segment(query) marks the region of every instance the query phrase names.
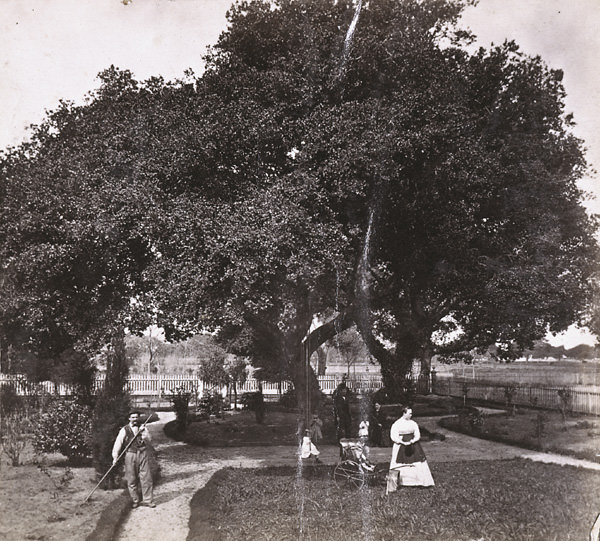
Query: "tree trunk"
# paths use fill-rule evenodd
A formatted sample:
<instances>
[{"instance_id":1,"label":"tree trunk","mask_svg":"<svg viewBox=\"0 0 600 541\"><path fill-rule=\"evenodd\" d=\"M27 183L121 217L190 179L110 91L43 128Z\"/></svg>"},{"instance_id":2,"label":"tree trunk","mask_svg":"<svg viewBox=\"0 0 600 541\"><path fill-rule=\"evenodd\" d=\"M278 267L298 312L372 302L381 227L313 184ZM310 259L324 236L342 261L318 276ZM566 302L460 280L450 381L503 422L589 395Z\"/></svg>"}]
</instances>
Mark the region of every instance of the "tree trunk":
<instances>
[{"instance_id":1,"label":"tree trunk","mask_svg":"<svg viewBox=\"0 0 600 541\"><path fill-rule=\"evenodd\" d=\"M0 337L0 373L6 374L10 372L9 362L8 341L1 336Z\"/></svg>"},{"instance_id":2,"label":"tree trunk","mask_svg":"<svg viewBox=\"0 0 600 541\"><path fill-rule=\"evenodd\" d=\"M289 370L291 379L295 389L298 411L306 426L308 427L311 413L318 410L320 406L322 398L322 394L319 387L318 380L308 359L306 353L306 348L302 348L296 357L289 359Z\"/></svg>"},{"instance_id":3,"label":"tree trunk","mask_svg":"<svg viewBox=\"0 0 600 541\"><path fill-rule=\"evenodd\" d=\"M114 397L126 394L127 378L129 372L126 360L124 334L122 333L117 333L112 337L107 356L107 365L105 385L105 391L108 396Z\"/></svg>"},{"instance_id":4,"label":"tree trunk","mask_svg":"<svg viewBox=\"0 0 600 541\"><path fill-rule=\"evenodd\" d=\"M433 354L431 345L429 342L421 349L420 362L420 374L428 377L431 371L431 361Z\"/></svg>"},{"instance_id":5,"label":"tree trunk","mask_svg":"<svg viewBox=\"0 0 600 541\"><path fill-rule=\"evenodd\" d=\"M311 413L319 409L322 399L322 393L319 387L318 380L310 363L310 356L319 350L320 346L340 332L347 329L353 324L353 320L349 312L343 312L335 318L313 330L301 343L297 349L297 353L288 357L288 370L296 392L297 405L307 427L308 426Z\"/></svg>"},{"instance_id":6,"label":"tree trunk","mask_svg":"<svg viewBox=\"0 0 600 541\"><path fill-rule=\"evenodd\" d=\"M428 395L431 391L431 362L433 354L431 344L428 340L426 344L422 349L420 359L420 372L419 379L426 381Z\"/></svg>"},{"instance_id":7,"label":"tree trunk","mask_svg":"<svg viewBox=\"0 0 600 541\"><path fill-rule=\"evenodd\" d=\"M412 340L407 338L406 343L400 343L396 345L395 351L388 350L373 334L369 316L364 307L359 311L359 315L355 318L359 331L370 354L379 362L384 386L388 394L388 399L394 401L403 399L403 395L406 384L406 378L412 367L412 362L415 357L415 353Z\"/></svg>"},{"instance_id":8,"label":"tree trunk","mask_svg":"<svg viewBox=\"0 0 600 541\"><path fill-rule=\"evenodd\" d=\"M327 353L323 347L319 347L316 352L317 356L317 375L320 376L325 375L327 366Z\"/></svg>"}]
</instances>

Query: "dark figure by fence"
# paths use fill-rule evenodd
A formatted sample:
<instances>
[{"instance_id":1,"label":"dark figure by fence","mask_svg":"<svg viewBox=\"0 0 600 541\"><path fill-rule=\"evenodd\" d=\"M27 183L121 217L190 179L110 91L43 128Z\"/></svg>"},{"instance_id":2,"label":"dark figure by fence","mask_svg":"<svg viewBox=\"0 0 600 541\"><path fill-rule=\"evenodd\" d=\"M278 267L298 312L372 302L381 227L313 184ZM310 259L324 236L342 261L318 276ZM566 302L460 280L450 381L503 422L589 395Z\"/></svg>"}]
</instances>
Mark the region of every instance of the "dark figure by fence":
<instances>
[{"instance_id":1,"label":"dark figure by fence","mask_svg":"<svg viewBox=\"0 0 600 541\"><path fill-rule=\"evenodd\" d=\"M379 403L375 402L369 416L369 441L372 446L383 446L383 434L385 418L385 415Z\"/></svg>"},{"instance_id":2,"label":"dark figure by fence","mask_svg":"<svg viewBox=\"0 0 600 541\"><path fill-rule=\"evenodd\" d=\"M259 389L256 394L255 398L254 407L256 422L259 424L263 424L264 420L265 413L265 409L264 396L262 390L262 385L259 385Z\"/></svg>"},{"instance_id":3,"label":"dark figure by fence","mask_svg":"<svg viewBox=\"0 0 600 541\"><path fill-rule=\"evenodd\" d=\"M334 405L336 425L336 434L338 442L342 438L351 438L351 422L352 422L349 403L348 388L344 385L343 387L339 387L334 398Z\"/></svg>"},{"instance_id":4,"label":"dark figure by fence","mask_svg":"<svg viewBox=\"0 0 600 541\"><path fill-rule=\"evenodd\" d=\"M333 406L333 410L334 424L337 429L339 423L337 411L336 406L336 401L342 387L347 389L346 379L347 379L346 375L342 375L342 380L337 386L334 390L332 394Z\"/></svg>"}]
</instances>

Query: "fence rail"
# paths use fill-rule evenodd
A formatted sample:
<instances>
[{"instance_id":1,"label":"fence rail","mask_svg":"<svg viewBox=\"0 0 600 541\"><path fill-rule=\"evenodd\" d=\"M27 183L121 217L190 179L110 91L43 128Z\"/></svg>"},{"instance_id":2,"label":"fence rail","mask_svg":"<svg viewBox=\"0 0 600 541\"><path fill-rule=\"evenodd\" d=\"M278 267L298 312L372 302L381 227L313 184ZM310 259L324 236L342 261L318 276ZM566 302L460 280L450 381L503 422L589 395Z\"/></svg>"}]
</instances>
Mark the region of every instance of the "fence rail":
<instances>
[{"instance_id":1,"label":"fence rail","mask_svg":"<svg viewBox=\"0 0 600 541\"><path fill-rule=\"evenodd\" d=\"M567 390L569 410L575 413L600 415L600 393L597 389L591 390L583 390L579 387L548 386L524 384L515 386L482 380L461 378L443 378L438 377L431 380L431 390L434 394L505 405L510 391L510 403L519 406L536 407L558 411L562 405L559 391ZM180 388L193 392L199 399L208 391L216 389L193 375L129 374L127 388L133 397L154 397L168 400L171 391ZM0 374L0 384L10 384L19 395L35 395L41 392L53 395L71 396L74 390L69 385L50 382L32 383L22 376ZM236 388L238 395L248 392L256 392L262 385L262 391L266 398L276 399L293 386L289 381L275 382L266 382L251 378ZM381 376L358 376L347 379L347 386L356 393L372 392L382 387ZM342 380L342 375L330 375L317 377L322 392L330 396ZM414 381L418 393L426 393L429 386L428 382L416 377ZM104 383L104 375L98 375L94 385L94 391L101 389ZM224 387L217 390L225 394L232 390Z\"/></svg>"},{"instance_id":2,"label":"fence rail","mask_svg":"<svg viewBox=\"0 0 600 541\"><path fill-rule=\"evenodd\" d=\"M518 406L535 407L552 410L559 410L564 405L559 392L564 393L566 407L570 412L594 415L600 415L600 393L596 390L581 390L581 387L532 385L526 384L516 385L454 377L456 378L435 378L432 383L432 392L438 395L464 398L506 405L508 403Z\"/></svg>"},{"instance_id":3,"label":"fence rail","mask_svg":"<svg viewBox=\"0 0 600 541\"><path fill-rule=\"evenodd\" d=\"M169 396L170 392L176 389L182 389L196 393L200 398L208 391L215 390L214 386L192 375L129 374L127 382L127 390L134 396L138 395L147 396ZM0 374L0 384L10 384L21 395L33 395L41 392L53 395L68 396L73 395L73 389L70 385L48 381L37 383L31 383L24 376ZM242 384L236 384L236 390L238 394L258 391L261 386L263 394L267 396L280 396L291 388L292 384L288 381L274 382L261 381L250 377ZM347 380L348 387L356 392L370 392L378 389L383 385L380 376L358 376ZM318 380L321 391L326 394L331 394L342 380L342 376L318 376ZM100 374L95 381L93 390L97 391L103 387L105 376ZM218 390L226 392L227 385Z\"/></svg>"}]
</instances>

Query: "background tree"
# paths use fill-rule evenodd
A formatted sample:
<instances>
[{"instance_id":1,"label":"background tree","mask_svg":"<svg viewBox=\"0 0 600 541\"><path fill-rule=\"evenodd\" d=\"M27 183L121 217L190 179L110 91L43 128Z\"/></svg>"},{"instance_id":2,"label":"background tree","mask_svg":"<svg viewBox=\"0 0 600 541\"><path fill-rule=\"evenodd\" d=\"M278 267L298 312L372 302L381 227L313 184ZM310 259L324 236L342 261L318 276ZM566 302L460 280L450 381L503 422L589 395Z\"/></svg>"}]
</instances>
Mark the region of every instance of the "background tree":
<instances>
[{"instance_id":1,"label":"background tree","mask_svg":"<svg viewBox=\"0 0 600 541\"><path fill-rule=\"evenodd\" d=\"M225 361L225 369L229 379L229 384L234 396L234 409L237 409L238 395L237 391L238 385L242 385L246 382L248 374L248 366L244 359L230 355Z\"/></svg>"},{"instance_id":2,"label":"background tree","mask_svg":"<svg viewBox=\"0 0 600 541\"><path fill-rule=\"evenodd\" d=\"M151 255L141 223L143 209L147 209L146 190L131 173L134 168L136 145L143 145L142 141L132 139L142 123L132 102L136 86L129 73L112 68L101 74L102 86L86 105L77 107L65 102L34 130L32 140L4 154L0 163L1 230L0 249L2 260L0 287L0 334L7 343L34 354L49 370L63 352L72 348L92 354L110 341L113 329L126 327L132 298L144 292L140 274Z\"/></svg>"},{"instance_id":3,"label":"background tree","mask_svg":"<svg viewBox=\"0 0 600 541\"><path fill-rule=\"evenodd\" d=\"M222 354L215 354L208 358L202 360L198 367L198 374L200 378L214 388L221 388L228 385L229 381L229 376L226 369L226 356Z\"/></svg>"}]
</instances>

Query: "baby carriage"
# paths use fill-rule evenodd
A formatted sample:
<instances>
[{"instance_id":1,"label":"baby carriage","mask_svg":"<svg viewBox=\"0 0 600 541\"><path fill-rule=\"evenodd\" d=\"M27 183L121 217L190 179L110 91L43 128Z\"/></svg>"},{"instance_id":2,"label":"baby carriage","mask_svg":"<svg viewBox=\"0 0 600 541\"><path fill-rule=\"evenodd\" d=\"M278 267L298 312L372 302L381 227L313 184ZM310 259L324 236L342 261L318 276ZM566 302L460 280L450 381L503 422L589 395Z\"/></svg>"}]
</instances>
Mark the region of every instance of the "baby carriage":
<instances>
[{"instance_id":1,"label":"baby carriage","mask_svg":"<svg viewBox=\"0 0 600 541\"><path fill-rule=\"evenodd\" d=\"M341 459L334 469L333 476L335 482L338 487L348 486L352 488L362 488L365 484L369 484L376 480L381 480L383 472L378 469L376 465L371 463L365 453L365 448L364 443L359 440L340 439L340 449Z\"/></svg>"}]
</instances>

